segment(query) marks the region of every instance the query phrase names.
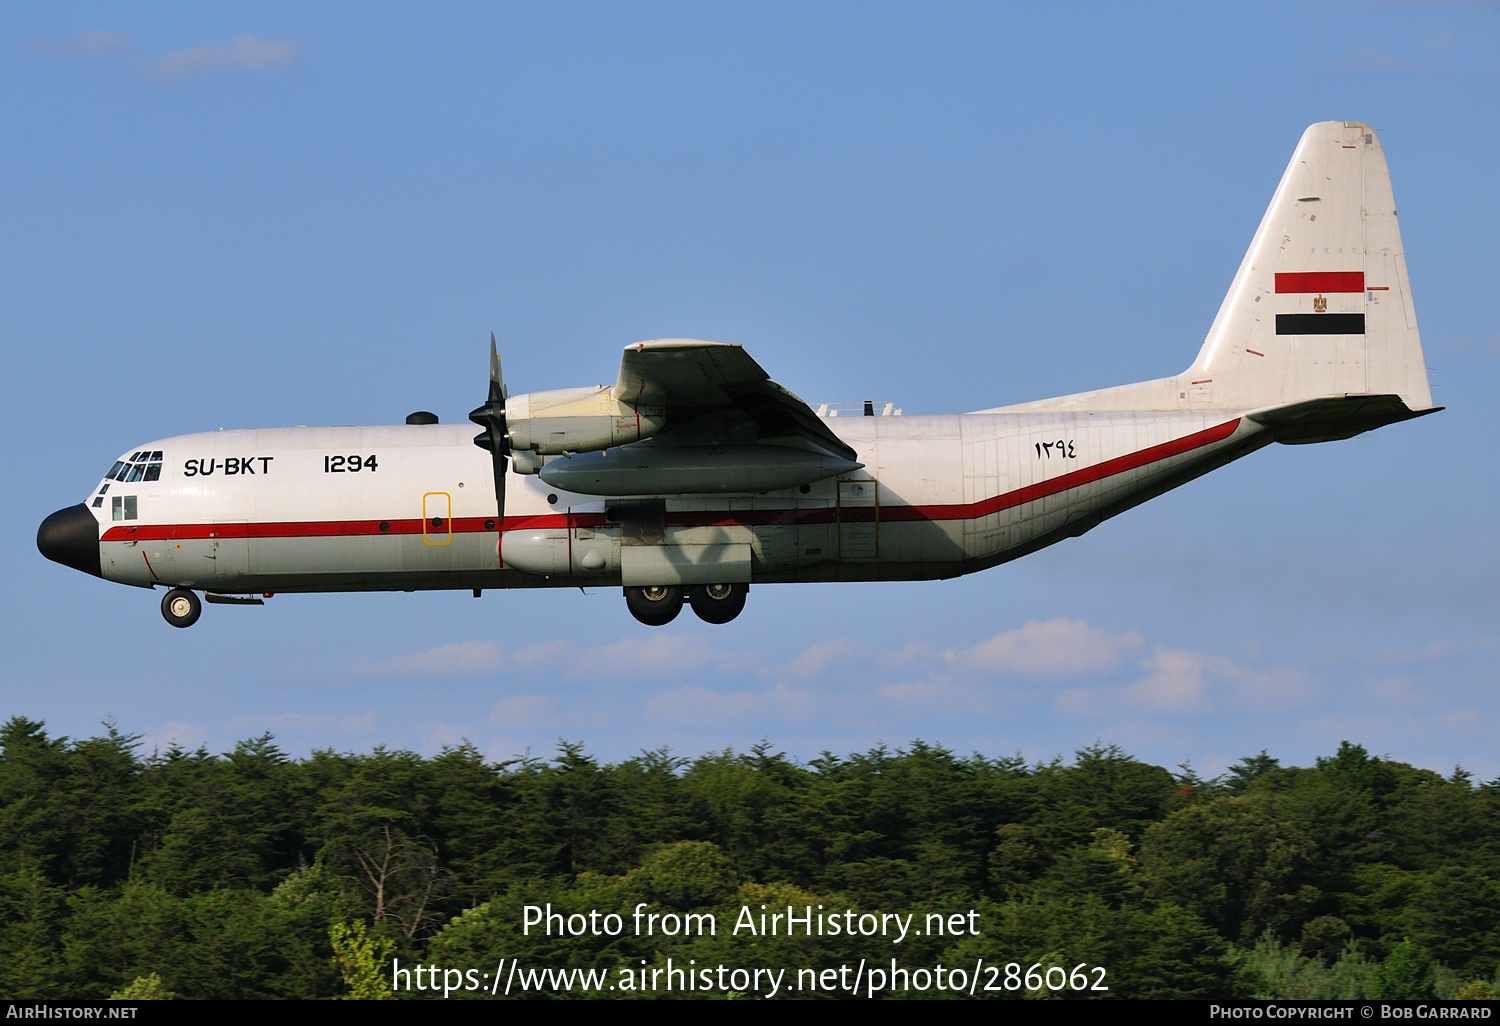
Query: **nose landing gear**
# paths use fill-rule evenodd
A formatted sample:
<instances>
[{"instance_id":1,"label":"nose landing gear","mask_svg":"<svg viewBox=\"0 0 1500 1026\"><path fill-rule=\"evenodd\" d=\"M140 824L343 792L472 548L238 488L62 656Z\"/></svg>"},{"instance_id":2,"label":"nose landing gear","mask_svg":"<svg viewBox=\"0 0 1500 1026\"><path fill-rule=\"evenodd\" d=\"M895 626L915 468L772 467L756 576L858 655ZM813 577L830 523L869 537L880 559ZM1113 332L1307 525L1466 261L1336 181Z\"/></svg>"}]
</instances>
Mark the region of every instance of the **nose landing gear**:
<instances>
[{"instance_id":1,"label":"nose landing gear","mask_svg":"<svg viewBox=\"0 0 1500 1026\"><path fill-rule=\"evenodd\" d=\"M685 589L680 586L625 587L624 591L629 611L638 621L649 626L663 626L673 620L681 610L685 600L689 601L695 614L708 623L721 624L730 622L743 610L748 592L748 584L731 584L694 585Z\"/></svg>"},{"instance_id":2,"label":"nose landing gear","mask_svg":"<svg viewBox=\"0 0 1500 1026\"><path fill-rule=\"evenodd\" d=\"M194 592L180 588L174 588L166 593L161 604L162 614L168 623L175 627L184 628L192 626L200 617L202 608L200 600Z\"/></svg>"}]
</instances>

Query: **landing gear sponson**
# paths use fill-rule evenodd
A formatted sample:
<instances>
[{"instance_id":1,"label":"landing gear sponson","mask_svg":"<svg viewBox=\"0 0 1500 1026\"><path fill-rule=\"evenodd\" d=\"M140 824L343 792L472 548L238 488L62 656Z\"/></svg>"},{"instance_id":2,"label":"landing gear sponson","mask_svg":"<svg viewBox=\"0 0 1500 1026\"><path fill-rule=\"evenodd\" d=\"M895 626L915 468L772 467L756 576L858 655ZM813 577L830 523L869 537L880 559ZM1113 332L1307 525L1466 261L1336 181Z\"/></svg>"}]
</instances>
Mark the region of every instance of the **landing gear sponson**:
<instances>
[{"instance_id":1,"label":"landing gear sponson","mask_svg":"<svg viewBox=\"0 0 1500 1026\"><path fill-rule=\"evenodd\" d=\"M637 620L649 626L663 626L676 618L686 600L700 618L708 623L721 624L730 622L743 610L748 592L748 583L681 586L671 585L623 588L628 609Z\"/></svg>"}]
</instances>

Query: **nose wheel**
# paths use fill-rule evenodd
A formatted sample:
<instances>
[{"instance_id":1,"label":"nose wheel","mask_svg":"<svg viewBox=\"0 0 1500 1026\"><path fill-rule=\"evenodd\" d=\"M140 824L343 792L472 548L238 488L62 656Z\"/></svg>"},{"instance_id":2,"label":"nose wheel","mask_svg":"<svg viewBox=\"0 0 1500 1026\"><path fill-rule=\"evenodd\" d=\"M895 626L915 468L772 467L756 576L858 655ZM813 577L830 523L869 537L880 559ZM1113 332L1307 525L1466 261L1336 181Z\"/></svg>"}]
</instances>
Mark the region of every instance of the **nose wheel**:
<instances>
[{"instance_id":1,"label":"nose wheel","mask_svg":"<svg viewBox=\"0 0 1500 1026\"><path fill-rule=\"evenodd\" d=\"M183 628L190 627L200 618L202 606L198 596L188 589L174 588L165 595L161 604L161 610L166 621L174 627Z\"/></svg>"}]
</instances>

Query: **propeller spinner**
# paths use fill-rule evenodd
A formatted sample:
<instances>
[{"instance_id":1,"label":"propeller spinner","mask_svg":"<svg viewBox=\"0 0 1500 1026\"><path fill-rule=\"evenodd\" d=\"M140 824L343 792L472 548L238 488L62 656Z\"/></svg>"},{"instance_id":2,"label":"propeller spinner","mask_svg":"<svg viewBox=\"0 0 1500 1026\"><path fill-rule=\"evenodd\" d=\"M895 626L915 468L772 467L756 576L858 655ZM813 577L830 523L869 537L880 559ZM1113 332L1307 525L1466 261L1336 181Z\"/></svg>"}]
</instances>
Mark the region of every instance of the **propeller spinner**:
<instances>
[{"instance_id":1,"label":"propeller spinner","mask_svg":"<svg viewBox=\"0 0 1500 1026\"><path fill-rule=\"evenodd\" d=\"M498 524L503 526L505 511L505 485L510 449L505 413L507 393L502 381L500 360L497 351L495 337L492 331L489 371L489 390L487 402L470 413L469 419L484 429L475 436L474 443L479 447L491 451L493 460L494 482L498 514Z\"/></svg>"}]
</instances>

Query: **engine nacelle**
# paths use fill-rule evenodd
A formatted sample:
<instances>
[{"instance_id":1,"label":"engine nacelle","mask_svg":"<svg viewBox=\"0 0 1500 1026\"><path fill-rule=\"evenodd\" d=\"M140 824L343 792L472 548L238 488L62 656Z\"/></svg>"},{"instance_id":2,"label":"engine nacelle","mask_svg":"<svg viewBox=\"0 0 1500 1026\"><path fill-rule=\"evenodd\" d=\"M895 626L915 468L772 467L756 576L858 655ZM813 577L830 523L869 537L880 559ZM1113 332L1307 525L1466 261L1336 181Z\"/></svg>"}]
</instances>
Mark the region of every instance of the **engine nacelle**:
<instances>
[{"instance_id":1,"label":"engine nacelle","mask_svg":"<svg viewBox=\"0 0 1500 1026\"><path fill-rule=\"evenodd\" d=\"M710 445L677 447L649 445L617 448L547 462L538 472L542 481L557 488L584 494L611 496L746 493L777 491L859 470L863 464L822 452L772 445Z\"/></svg>"},{"instance_id":2,"label":"engine nacelle","mask_svg":"<svg viewBox=\"0 0 1500 1026\"><path fill-rule=\"evenodd\" d=\"M663 408L644 405L636 406L616 398L609 385L528 393L507 399L505 417L512 449L550 455L601 450L647 438L661 430L666 421Z\"/></svg>"}]
</instances>

